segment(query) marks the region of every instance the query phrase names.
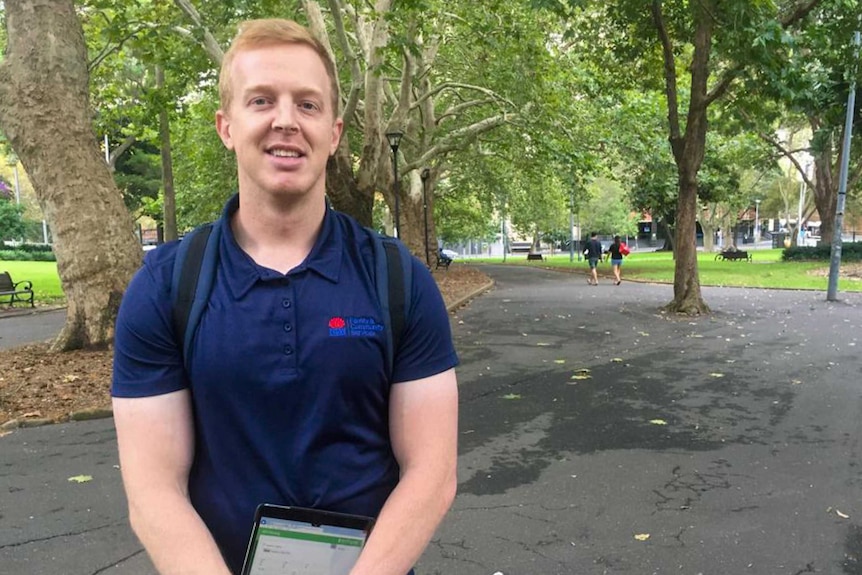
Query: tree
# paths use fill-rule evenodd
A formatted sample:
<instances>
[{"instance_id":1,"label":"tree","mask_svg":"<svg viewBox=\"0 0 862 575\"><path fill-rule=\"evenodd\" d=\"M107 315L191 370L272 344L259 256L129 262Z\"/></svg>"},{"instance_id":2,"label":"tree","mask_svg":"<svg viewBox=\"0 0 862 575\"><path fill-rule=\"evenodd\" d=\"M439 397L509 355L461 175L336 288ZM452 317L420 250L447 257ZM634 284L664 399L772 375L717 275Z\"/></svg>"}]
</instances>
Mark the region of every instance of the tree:
<instances>
[{"instance_id":1,"label":"tree","mask_svg":"<svg viewBox=\"0 0 862 575\"><path fill-rule=\"evenodd\" d=\"M748 0L652 0L647 3L640 0L617 0L612 2L584 2L580 14L586 13L591 17L578 19L578 24L587 24L572 32L583 40L593 34L593 47L604 58L613 53L616 67L633 72L634 79L645 89L656 89L662 82L667 112L667 134L678 177L678 192L674 223L676 228L674 298L666 307L670 311L691 314L706 313L710 310L702 298L698 273L695 234L698 209L698 176L705 157L708 128L708 111L713 104L723 98L749 67L756 68L781 57L784 52L785 31L801 22L821 0L790 0L783 2L752 2ZM609 25L610 31L596 29Z\"/></svg>"},{"instance_id":2,"label":"tree","mask_svg":"<svg viewBox=\"0 0 862 575\"><path fill-rule=\"evenodd\" d=\"M89 101L86 50L82 28L71 0L7 0L5 4L7 43L6 57L0 64L0 126L28 173L53 231L59 272L67 300L67 321L52 348L56 350L104 346L111 340L117 310L127 283L140 263L141 251L133 232L132 223L99 150L93 128ZM62 121L63 137L57 138L57 121Z\"/></svg>"}]
</instances>

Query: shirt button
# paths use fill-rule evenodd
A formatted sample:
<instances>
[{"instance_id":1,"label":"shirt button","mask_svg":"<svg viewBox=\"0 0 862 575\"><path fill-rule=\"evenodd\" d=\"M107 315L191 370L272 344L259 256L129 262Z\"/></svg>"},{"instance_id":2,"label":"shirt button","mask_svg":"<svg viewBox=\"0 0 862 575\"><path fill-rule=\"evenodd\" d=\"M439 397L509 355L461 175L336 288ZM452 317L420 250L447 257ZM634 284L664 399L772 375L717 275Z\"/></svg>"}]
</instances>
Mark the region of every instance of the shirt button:
<instances>
[{"instance_id":1,"label":"shirt button","mask_svg":"<svg viewBox=\"0 0 862 575\"><path fill-rule=\"evenodd\" d=\"M290 332L292 331L292 327L291 324L287 323L285 323L283 327L285 332Z\"/></svg>"},{"instance_id":2,"label":"shirt button","mask_svg":"<svg viewBox=\"0 0 862 575\"><path fill-rule=\"evenodd\" d=\"M293 350L291 346L288 345L284 347L283 351L285 355L291 355L293 354Z\"/></svg>"},{"instance_id":3,"label":"shirt button","mask_svg":"<svg viewBox=\"0 0 862 575\"><path fill-rule=\"evenodd\" d=\"M284 299L282 302L282 306L285 308L290 308L291 306L291 301L288 299Z\"/></svg>"}]
</instances>

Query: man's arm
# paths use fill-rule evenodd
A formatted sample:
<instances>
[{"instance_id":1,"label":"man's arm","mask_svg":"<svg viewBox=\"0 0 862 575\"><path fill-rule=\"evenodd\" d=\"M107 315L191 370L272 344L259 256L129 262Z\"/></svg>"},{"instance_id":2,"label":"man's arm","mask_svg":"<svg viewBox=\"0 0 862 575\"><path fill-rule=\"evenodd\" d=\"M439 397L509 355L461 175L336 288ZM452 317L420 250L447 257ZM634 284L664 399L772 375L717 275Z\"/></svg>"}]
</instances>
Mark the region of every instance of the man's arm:
<instances>
[{"instance_id":1,"label":"man's arm","mask_svg":"<svg viewBox=\"0 0 862 575\"><path fill-rule=\"evenodd\" d=\"M176 392L144 398L113 398L113 407L122 474L129 505L130 522L134 531L143 544L161 575L184 574L231 575L211 535L190 502L188 494L188 479L194 451L194 434L190 395L187 389Z\"/></svg>"},{"instance_id":2,"label":"man's arm","mask_svg":"<svg viewBox=\"0 0 862 575\"><path fill-rule=\"evenodd\" d=\"M419 558L453 501L456 490L458 398L457 385L454 368L436 375L415 381L393 384L390 397L390 431L393 451L401 469L401 477L396 488L387 499L365 548L350 575L405 575Z\"/></svg>"}]
</instances>

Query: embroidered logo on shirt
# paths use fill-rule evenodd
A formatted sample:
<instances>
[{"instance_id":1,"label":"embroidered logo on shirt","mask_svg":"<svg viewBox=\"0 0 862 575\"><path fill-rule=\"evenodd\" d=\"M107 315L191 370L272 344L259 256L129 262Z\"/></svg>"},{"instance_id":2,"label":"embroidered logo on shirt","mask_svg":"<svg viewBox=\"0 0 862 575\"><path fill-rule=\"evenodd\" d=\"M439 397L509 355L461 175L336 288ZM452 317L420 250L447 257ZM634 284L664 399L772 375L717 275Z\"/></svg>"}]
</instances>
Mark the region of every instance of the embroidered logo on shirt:
<instances>
[{"instance_id":1,"label":"embroidered logo on shirt","mask_svg":"<svg viewBox=\"0 0 862 575\"><path fill-rule=\"evenodd\" d=\"M384 330L384 326L377 322L374 318L368 317L336 317L331 318L328 323L329 333L330 337L372 337Z\"/></svg>"}]
</instances>

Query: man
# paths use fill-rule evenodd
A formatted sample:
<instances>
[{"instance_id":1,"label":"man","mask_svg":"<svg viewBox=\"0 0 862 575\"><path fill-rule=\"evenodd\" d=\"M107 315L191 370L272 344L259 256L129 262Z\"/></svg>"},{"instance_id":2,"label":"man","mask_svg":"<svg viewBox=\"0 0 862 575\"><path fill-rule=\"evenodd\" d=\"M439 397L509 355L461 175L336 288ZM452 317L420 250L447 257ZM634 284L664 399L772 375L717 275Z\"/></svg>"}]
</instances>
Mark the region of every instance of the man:
<instances>
[{"instance_id":1,"label":"man","mask_svg":"<svg viewBox=\"0 0 862 575\"><path fill-rule=\"evenodd\" d=\"M597 285L597 266L602 257L602 248L600 243L597 238L597 232L591 232L590 239L587 243L584 254L589 264L590 272L590 278L588 278L588 284L593 285Z\"/></svg>"},{"instance_id":2,"label":"man","mask_svg":"<svg viewBox=\"0 0 862 575\"><path fill-rule=\"evenodd\" d=\"M328 327L351 316L383 323L373 283L373 257L369 239L355 221L326 207L325 168L341 137L336 74L325 48L301 26L286 20L247 21L225 56L220 77L221 108L216 115L216 128L225 146L236 154L240 193L227 203L220 225L219 264L207 307L196 331L186 371L171 321L170 279L177 243L151 251L127 290L118 316L112 392L120 458L132 525L160 573L223 575L240 571L255 508L262 502L376 516L378 521L351 575L405 575L421 554L453 500L456 487L457 391L449 319L434 281L421 262L413 258L412 304L390 378L385 357L385 334L366 329L361 337L333 337Z\"/></svg>"}]
</instances>

